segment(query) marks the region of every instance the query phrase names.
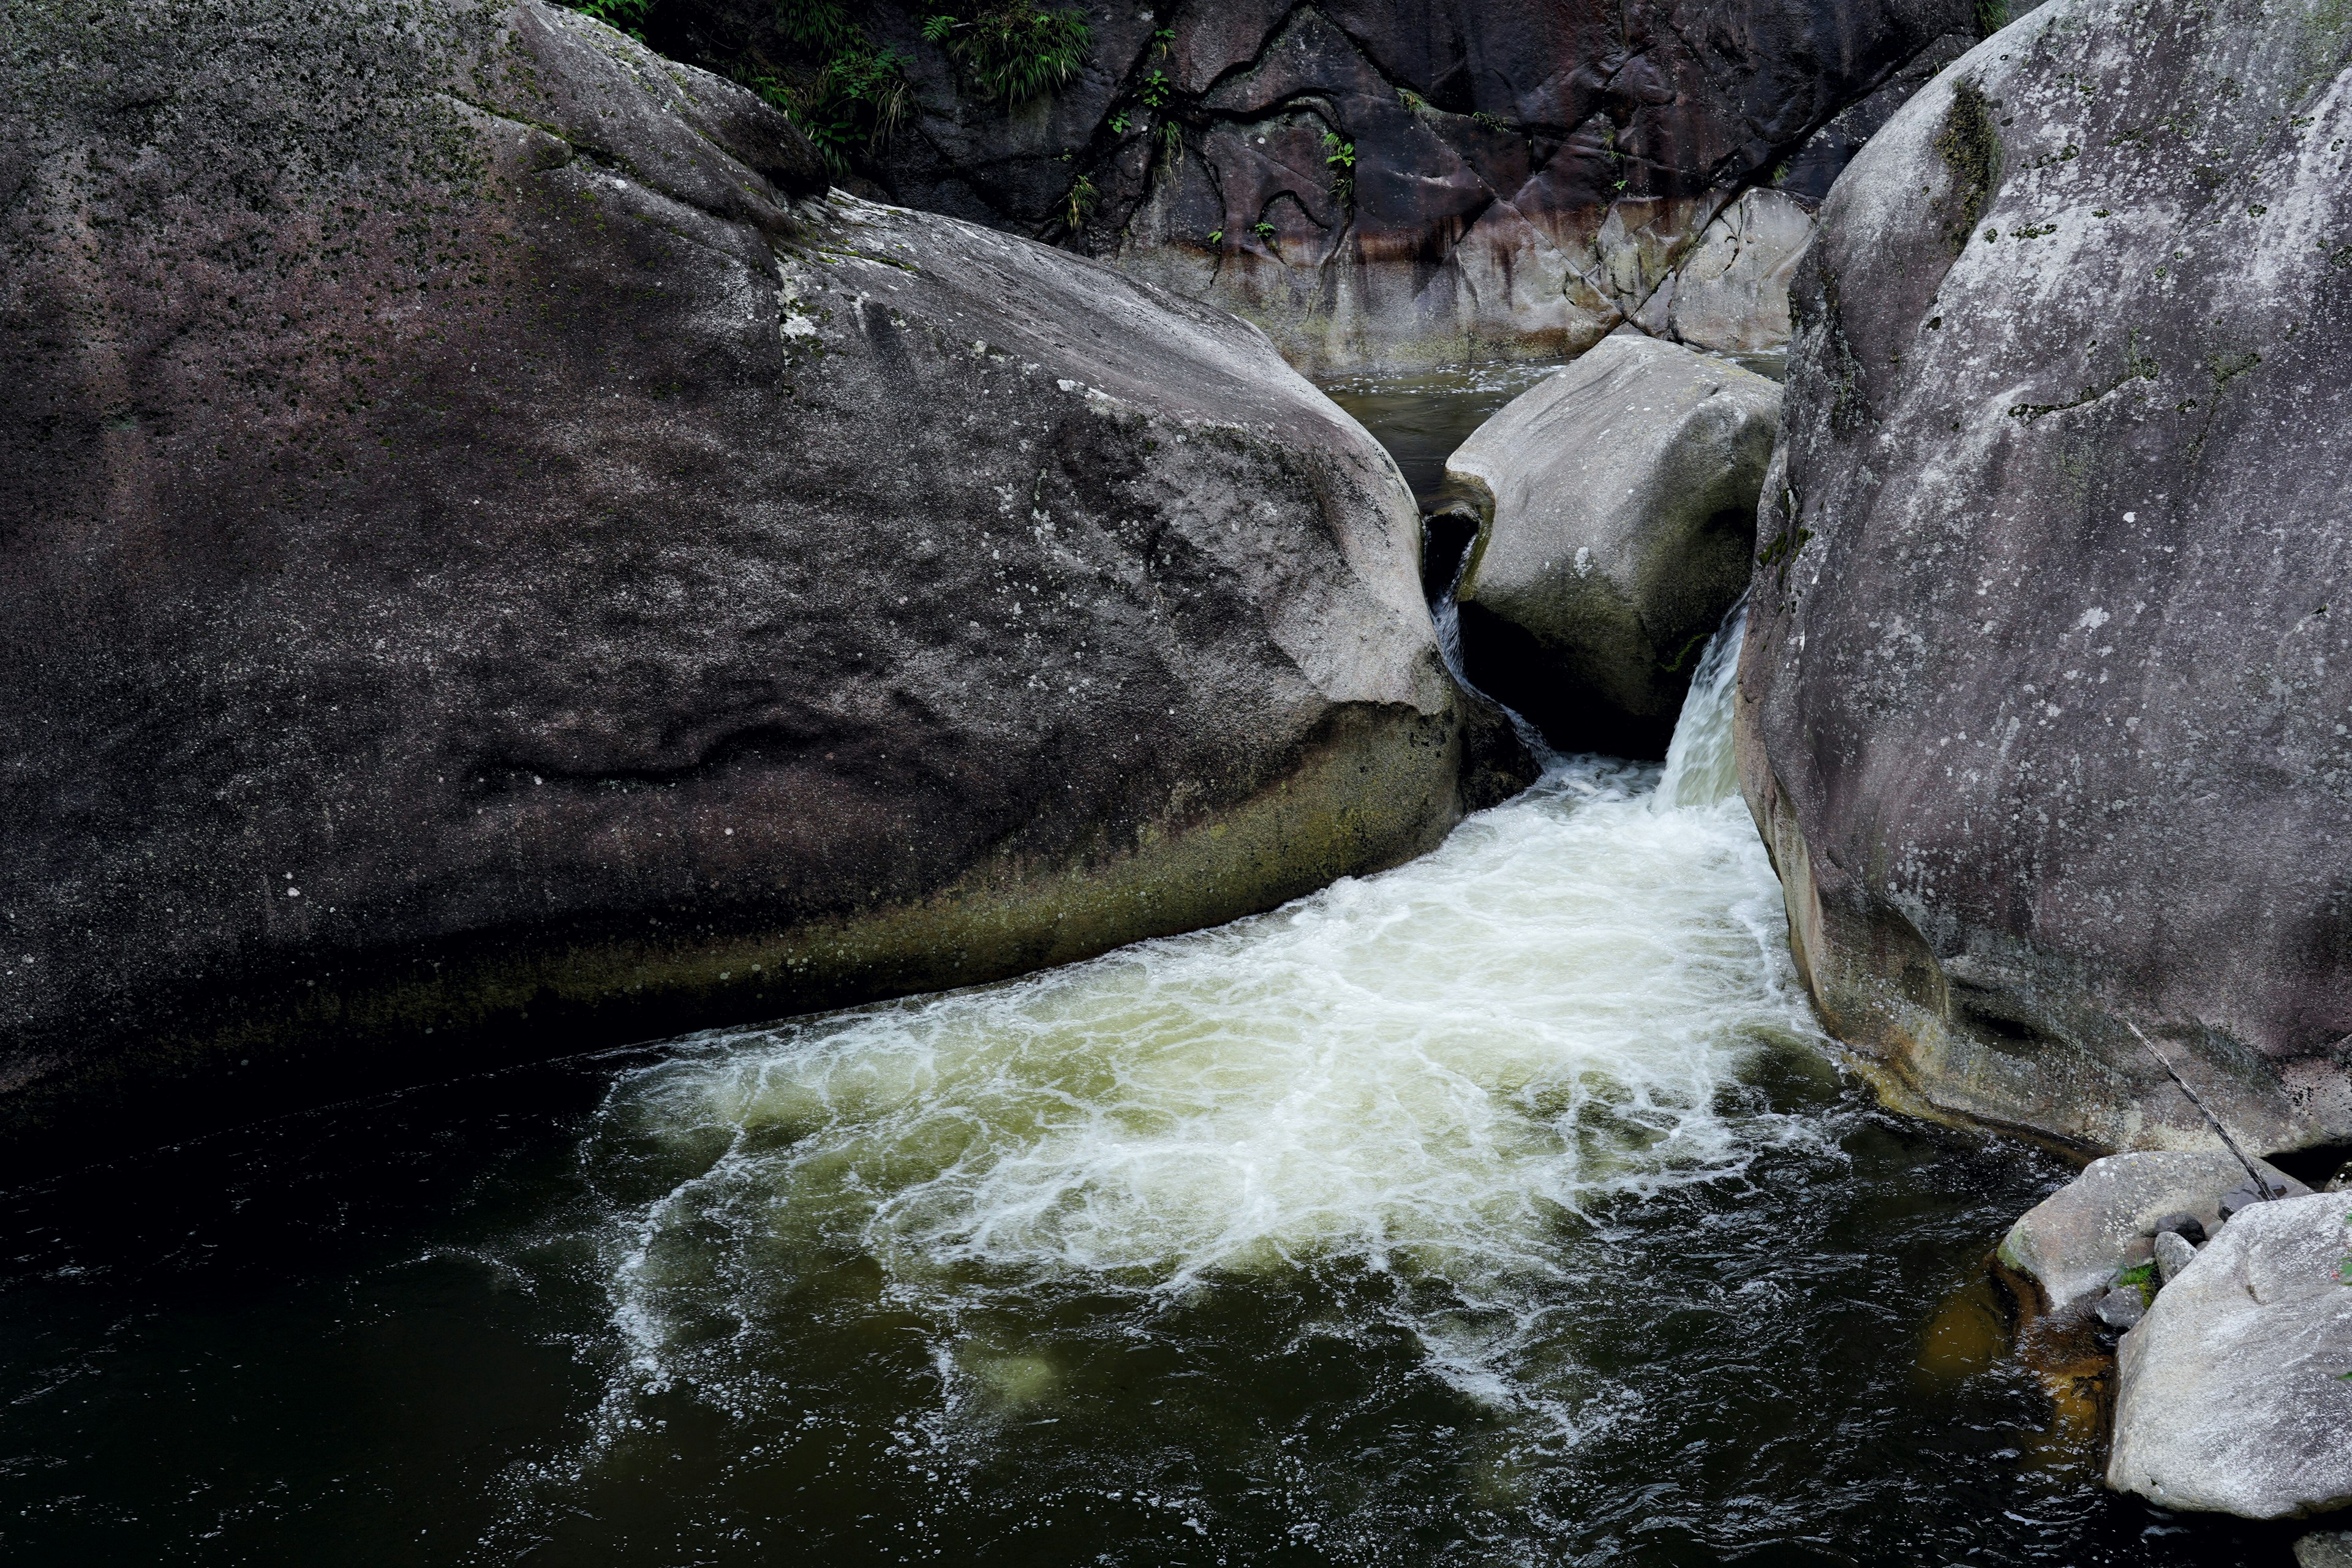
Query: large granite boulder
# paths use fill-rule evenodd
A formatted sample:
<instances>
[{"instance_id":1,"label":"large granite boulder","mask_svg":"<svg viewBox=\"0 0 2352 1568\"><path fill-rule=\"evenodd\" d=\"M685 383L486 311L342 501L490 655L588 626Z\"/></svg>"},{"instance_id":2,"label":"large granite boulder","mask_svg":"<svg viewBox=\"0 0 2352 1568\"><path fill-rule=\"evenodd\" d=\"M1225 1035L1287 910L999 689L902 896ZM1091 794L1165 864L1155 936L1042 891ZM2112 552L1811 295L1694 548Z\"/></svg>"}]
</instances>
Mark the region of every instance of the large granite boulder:
<instances>
[{"instance_id":1,"label":"large granite boulder","mask_svg":"<svg viewBox=\"0 0 2352 1568\"><path fill-rule=\"evenodd\" d=\"M1161 8L1076 2L1092 28L1087 68L1057 92L1013 108L977 98L921 27L938 5L874 0L847 8L873 43L905 61L912 104L904 128L862 151L856 172L896 199L1076 247L1260 321L1296 363L1319 369L1569 357L1640 312L1738 194L1807 152L1803 175L1822 186L1858 133L1815 148L1815 136L1851 106L1868 101L1881 116L1976 26L1972 0L1666 0L1627 6L1593 0L1536 6L1522 0L1334 0L1308 7L1269 0L1185 0ZM792 58L768 0L656 0L646 27L656 46L713 65Z\"/></svg>"},{"instance_id":2,"label":"large granite boulder","mask_svg":"<svg viewBox=\"0 0 2352 1568\"><path fill-rule=\"evenodd\" d=\"M2058 1311L2097 1294L2116 1273L2151 1261L2158 1223L2183 1213L2194 1218L2206 1235L2221 1227L2221 1202L2251 1178L2233 1156L2220 1151L2126 1152L2094 1161L2074 1179L2019 1219L1999 1247L1999 1262L2035 1284L2043 1310ZM2310 1189L2288 1175L2257 1161L2265 1183L2275 1192L2304 1196Z\"/></svg>"},{"instance_id":3,"label":"large granite boulder","mask_svg":"<svg viewBox=\"0 0 2352 1568\"><path fill-rule=\"evenodd\" d=\"M1457 590L1466 674L1481 688L1520 711L1561 747L1663 757L1704 644L1747 586L1758 496L1777 430L1780 388L1768 378L1689 349L1623 331L1519 396L1478 428L1447 461L1447 480L1475 500L1485 522Z\"/></svg>"},{"instance_id":4,"label":"large granite boulder","mask_svg":"<svg viewBox=\"0 0 2352 1568\"><path fill-rule=\"evenodd\" d=\"M994 977L1250 911L1428 848L1461 814L1462 713L1417 584L1417 517L1393 463L1249 327L1076 257L954 220L821 195L824 175L787 123L749 94L539 0L418 9L388 0L17 8L0 22L0 1143L16 1162L110 1139L606 1040Z\"/></svg>"},{"instance_id":5,"label":"large granite boulder","mask_svg":"<svg viewBox=\"0 0 2352 1568\"><path fill-rule=\"evenodd\" d=\"M2237 1215L2158 1295L2144 1318L2121 1340L2108 1485L2175 1510L2222 1511L2261 1519L2294 1517L2352 1505L2352 1218L2341 1195L2317 1194L2258 1204Z\"/></svg>"},{"instance_id":6,"label":"large granite boulder","mask_svg":"<svg viewBox=\"0 0 2352 1568\"><path fill-rule=\"evenodd\" d=\"M2352 626L2343 589L2352 575L2352 31L2263 0L2177 11L2105 0L2055 0L1944 70L1872 139L1832 193L1797 281L1784 456L1766 492L1738 720L1747 791L1788 890L1793 945L1827 1022L1935 1108L2097 1149L2213 1146L2208 1124L2165 1068L2167 1059L2248 1146L2268 1152L2352 1141Z\"/></svg>"}]
</instances>

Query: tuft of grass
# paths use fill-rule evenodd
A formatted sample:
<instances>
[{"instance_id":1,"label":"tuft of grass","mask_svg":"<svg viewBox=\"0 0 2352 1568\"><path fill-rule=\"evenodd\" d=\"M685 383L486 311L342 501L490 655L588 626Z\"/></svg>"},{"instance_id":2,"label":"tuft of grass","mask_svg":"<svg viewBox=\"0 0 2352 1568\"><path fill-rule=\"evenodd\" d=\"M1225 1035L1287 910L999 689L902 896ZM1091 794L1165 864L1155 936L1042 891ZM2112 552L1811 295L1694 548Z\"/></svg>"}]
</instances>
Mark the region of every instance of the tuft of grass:
<instances>
[{"instance_id":1,"label":"tuft of grass","mask_svg":"<svg viewBox=\"0 0 2352 1568\"><path fill-rule=\"evenodd\" d=\"M888 140L910 115L913 104L912 88L904 76L907 58L889 48L876 48L862 28L850 20L839 0L780 0L774 16L778 34L793 57L793 64L780 68L756 57L737 67L736 76L793 121L835 174L846 173L859 155Z\"/></svg>"},{"instance_id":2,"label":"tuft of grass","mask_svg":"<svg viewBox=\"0 0 2352 1568\"><path fill-rule=\"evenodd\" d=\"M1335 202L1344 208L1352 205L1356 155L1354 143L1328 132L1322 138L1326 164L1334 171L1332 195Z\"/></svg>"},{"instance_id":3,"label":"tuft of grass","mask_svg":"<svg viewBox=\"0 0 2352 1568\"><path fill-rule=\"evenodd\" d=\"M645 41L642 29L652 9L654 0L571 0L572 7L625 33L641 42Z\"/></svg>"},{"instance_id":4,"label":"tuft of grass","mask_svg":"<svg viewBox=\"0 0 2352 1568\"><path fill-rule=\"evenodd\" d=\"M1045 10L1028 0L985 0L981 4L932 14L922 24L925 39L943 47L973 90L983 100L1014 106L1057 90L1076 77L1085 65L1092 34L1082 14L1075 10Z\"/></svg>"}]
</instances>

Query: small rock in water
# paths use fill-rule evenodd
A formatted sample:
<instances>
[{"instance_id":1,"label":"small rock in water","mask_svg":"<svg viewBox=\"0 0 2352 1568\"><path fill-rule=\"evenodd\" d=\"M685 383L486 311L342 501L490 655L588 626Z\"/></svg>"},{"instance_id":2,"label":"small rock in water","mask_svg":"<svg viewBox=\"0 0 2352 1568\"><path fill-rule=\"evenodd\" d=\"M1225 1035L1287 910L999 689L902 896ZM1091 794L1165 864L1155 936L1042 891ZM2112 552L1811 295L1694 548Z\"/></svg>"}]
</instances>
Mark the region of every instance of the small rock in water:
<instances>
[{"instance_id":1,"label":"small rock in water","mask_svg":"<svg viewBox=\"0 0 2352 1568\"><path fill-rule=\"evenodd\" d=\"M2147 1310L2141 1291L2137 1286L2122 1286L2111 1289L2100 1299L2093 1312L2100 1322L2117 1331L2126 1331L2140 1321Z\"/></svg>"},{"instance_id":2,"label":"small rock in water","mask_svg":"<svg viewBox=\"0 0 2352 1568\"><path fill-rule=\"evenodd\" d=\"M2337 1170L2321 1190L2331 1193L2340 1193L2352 1191L2352 1160L2347 1160Z\"/></svg>"},{"instance_id":3,"label":"small rock in water","mask_svg":"<svg viewBox=\"0 0 2352 1568\"><path fill-rule=\"evenodd\" d=\"M2352 1531L2321 1531L2306 1535L2297 1540L2293 1547L2296 1568L2352 1568Z\"/></svg>"},{"instance_id":4,"label":"small rock in water","mask_svg":"<svg viewBox=\"0 0 2352 1568\"><path fill-rule=\"evenodd\" d=\"M2158 1280L2167 1285L2196 1258L2196 1249L2181 1232L2163 1229L2155 1237L2154 1257Z\"/></svg>"},{"instance_id":5,"label":"small rock in water","mask_svg":"<svg viewBox=\"0 0 2352 1568\"><path fill-rule=\"evenodd\" d=\"M2168 1232L2177 1233L2193 1247L2203 1244L2207 1238L2206 1226L2194 1214L2181 1211L2165 1215L2158 1219L2152 1226L2152 1234L2158 1237Z\"/></svg>"},{"instance_id":6,"label":"small rock in water","mask_svg":"<svg viewBox=\"0 0 2352 1568\"><path fill-rule=\"evenodd\" d=\"M2033 1279L2049 1311L2090 1300L2114 1280L2117 1270L2149 1261L2150 1237L2158 1231L2179 1230L2200 1242L2221 1223L2218 1200L2248 1181L2244 1167L2231 1155L2216 1150L2190 1152L2151 1151L2105 1156L2020 1219L2000 1246L2001 1264ZM2301 1191L2285 1173L2256 1162L2267 1182Z\"/></svg>"}]
</instances>

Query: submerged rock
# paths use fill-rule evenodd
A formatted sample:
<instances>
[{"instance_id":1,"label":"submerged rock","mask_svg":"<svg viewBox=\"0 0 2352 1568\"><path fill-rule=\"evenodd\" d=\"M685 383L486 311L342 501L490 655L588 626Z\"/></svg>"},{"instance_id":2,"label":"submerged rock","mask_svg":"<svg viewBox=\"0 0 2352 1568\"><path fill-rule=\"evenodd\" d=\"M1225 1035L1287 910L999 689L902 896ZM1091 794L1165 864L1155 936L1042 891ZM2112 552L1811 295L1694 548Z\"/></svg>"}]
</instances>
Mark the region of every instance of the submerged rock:
<instances>
[{"instance_id":1,"label":"submerged rock","mask_svg":"<svg viewBox=\"0 0 2352 1568\"><path fill-rule=\"evenodd\" d=\"M2213 1134L2156 1055L2160 1049L2249 1147L2281 1152L2352 1140L2352 626L2341 591L2352 570L2344 505L2351 448L2352 33L2255 0L2179 13L2109 0L2055 0L1948 67L1870 141L1831 194L1797 281L1783 464L1767 485L1739 700L1743 782L1788 893L1794 949L1827 1024L1928 1108L2098 1149L2207 1146Z\"/></svg>"},{"instance_id":2,"label":"submerged rock","mask_svg":"<svg viewBox=\"0 0 2352 1568\"><path fill-rule=\"evenodd\" d=\"M150 26L136 8L19 9L1 24L0 165L10 172L0 336L0 1142L27 1162L102 1113L111 1139L621 1038L987 979L1235 916L1427 849L1463 812L1464 711L1416 584L1417 517L1395 468L1366 433L1283 363L1259 331L1077 258L961 222L834 197L799 133L751 95L537 0L478 7L266 0Z\"/></svg>"},{"instance_id":3,"label":"submerged rock","mask_svg":"<svg viewBox=\"0 0 2352 1568\"><path fill-rule=\"evenodd\" d=\"M2150 1152L2109 1156L2091 1162L2079 1175L2015 1222L1998 1250L2000 1263L2036 1284L2045 1311L2055 1311L2095 1295L2120 1271L2151 1261L2156 1234L2178 1232L2184 1218L2203 1227L2198 1234L2220 1226L2219 1201L2246 1175L2235 1158L2221 1152ZM2291 1193L2309 1190L2266 1166L2263 1173Z\"/></svg>"},{"instance_id":4,"label":"submerged rock","mask_svg":"<svg viewBox=\"0 0 2352 1568\"><path fill-rule=\"evenodd\" d=\"M2352 1251L2346 1200L2334 1194L2309 1194L2258 1205L2233 1218L2159 1295L2147 1315L2121 1342L2114 1439L2107 1484L2175 1510L2223 1511L2263 1519L2297 1516L2352 1505L2352 1293L2342 1272Z\"/></svg>"},{"instance_id":5,"label":"submerged rock","mask_svg":"<svg viewBox=\"0 0 2352 1568\"><path fill-rule=\"evenodd\" d=\"M1617 335L1510 403L1478 429L1447 461L1448 480L1476 498L1487 521L1458 589L1466 669L1474 682L1526 715L1563 748L1663 756L1701 649L1747 584L1758 493L1776 429L1780 389L1770 380L1717 358L1627 332Z\"/></svg>"}]
</instances>

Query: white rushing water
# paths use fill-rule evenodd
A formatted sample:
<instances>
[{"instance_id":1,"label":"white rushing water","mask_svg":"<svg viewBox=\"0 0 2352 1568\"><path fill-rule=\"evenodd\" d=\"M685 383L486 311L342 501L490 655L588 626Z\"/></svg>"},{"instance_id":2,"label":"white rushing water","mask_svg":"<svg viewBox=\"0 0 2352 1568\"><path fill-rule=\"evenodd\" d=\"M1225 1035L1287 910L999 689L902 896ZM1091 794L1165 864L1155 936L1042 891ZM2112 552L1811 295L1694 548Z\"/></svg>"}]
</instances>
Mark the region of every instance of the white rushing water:
<instances>
[{"instance_id":1,"label":"white rushing water","mask_svg":"<svg viewBox=\"0 0 2352 1568\"><path fill-rule=\"evenodd\" d=\"M965 1365L959 1321L1003 1292L1068 1285L1134 1298L1136 1310L1274 1271L1335 1265L1443 1284L1448 1306L1414 1321L1434 1375L1501 1405L1549 1403L1524 1362L1547 1284L1562 1269L1562 1216L1737 1173L1772 1141L1814 1135L1735 1092L1759 1042L1813 1034L1788 971L1779 891L1732 779L1727 716L1734 638L1709 650L1664 768L1588 757L1561 760L1524 796L1465 822L1436 852L1389 873L1342 882L1266 914L1012 982L697 1040L617 1083L600 1114L591 1163L677 1174L652 1202L633 1205L607 1255L614 1324L629 1344L627 1386L756 1384L759 1339L792 1281L856 1258L880 1274L880 1300L924 1324L947 1379ZM1501 1326L1463 1327L1465 1306L1498 1312Z\"/></svg>"}]
</instances>

